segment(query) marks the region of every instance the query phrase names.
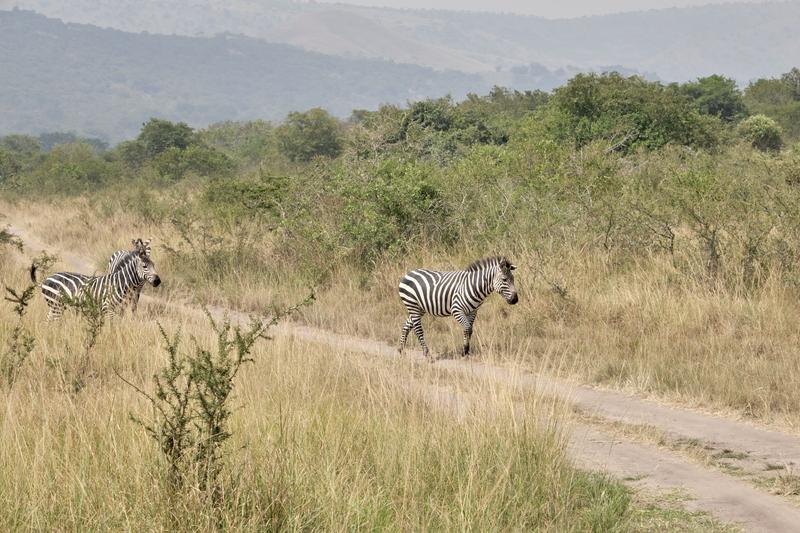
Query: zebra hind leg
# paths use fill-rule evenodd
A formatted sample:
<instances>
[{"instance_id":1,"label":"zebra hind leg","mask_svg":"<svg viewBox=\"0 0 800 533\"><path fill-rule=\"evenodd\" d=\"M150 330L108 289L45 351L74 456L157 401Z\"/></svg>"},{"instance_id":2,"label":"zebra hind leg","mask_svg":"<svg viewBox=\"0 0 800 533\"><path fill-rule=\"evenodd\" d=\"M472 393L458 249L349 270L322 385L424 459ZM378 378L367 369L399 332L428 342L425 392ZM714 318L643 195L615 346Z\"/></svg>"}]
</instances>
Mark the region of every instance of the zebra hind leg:
<instances>
[{"instance_id":1,"label":"zebra hind leg","mask_svg":"<svg viewBox=\"0 0 800 533\"><path fill-rule=\"evenodd\" d=\"M402 356L404 349L408 334L412 327L413 323L412 319L409 317L405 322L402 328L399 345L398 351Z\"/></svg>"},{"instance_id":2,"label":"zebra hind leg","mask_svg":"<svg viewBox=\"0 0 800 533\"><path fill-rule=\"evenodd\" d=\"M47 321L51 322L59 320L62 316L64 308L64 305L48 300L48 308Z\"/></svg>"},{"instance_id":3,"label":"zebra hind leg","mask_svg":"<svg viewBox=\"0 0 800 533\"><path fill-rule=\"evenodd\" d=\"M417 317L412 323L412 327L416 335L419 342L423 349L423 354L425 358L429 358L429 349L426 343L424 338L424 334L421 322L421 318Z\"/></svg>"}]
</instances>

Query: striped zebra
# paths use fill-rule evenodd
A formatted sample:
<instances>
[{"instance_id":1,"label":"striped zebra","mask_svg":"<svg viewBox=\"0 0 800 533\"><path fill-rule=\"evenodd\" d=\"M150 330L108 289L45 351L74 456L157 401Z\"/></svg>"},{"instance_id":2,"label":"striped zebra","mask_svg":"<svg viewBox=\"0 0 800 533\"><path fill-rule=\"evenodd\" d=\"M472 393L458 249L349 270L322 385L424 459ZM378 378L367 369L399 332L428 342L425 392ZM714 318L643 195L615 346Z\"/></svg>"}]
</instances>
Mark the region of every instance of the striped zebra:
<instances>
[{"instance_id":1,"label":"striped zebra","mask_svg":"<svg viewBox=\"0 0 800 533\"><path fill-rule=\"evenodd\" d=\"M114 273L122 263L126 260L133 254L142 252L149 258L151 255L151 239L143 240L139 238L131 240L133 248L132 250L119 250L113 253L109 261L106 271L109 274ZM131 308L131 314L135 314L137 308L140 295L145 283L143 278L139 284L130 291L127 303L129 303ZM123 303L123 311L126 303Z\"/></svg>"},{"instance_id":2,"label":"striped zebra","mask_svg":"<svg viewBox=\"0 0 800 533\"><path fill-rule=\"evenodd\" d=\"M67 303L72 302L83 302L89 299L99 304L104 315L111 317L130 295L130 291L145 281L156 287L161 283L154 264L144 251L137 251L121 262L113 273L99 276L91 276L75 273L61 272L51 275L42 282L41 287L42 293L49 307L48 320L56 320L60 318ZM30 268L31 281L36 284L36 264Z\"/></svg>"},{"instance_id":3,"label":"striped zebra","mask_svg":"<svg viewBox=\"0 0 800 533\"><path fill-rule=\"evenodd\" d=\"M514 282L513 270L516 268L506 257L498 256L479 260L471 264L466 270L442 272L423 269L411 271L402 278L399 284L399 295L407 309L408 317L402 328L399 351L402 354L409 331L413 329L426 357L429 355L429 349L424 339L421 317L427 313L436 316L453 316L464 329L463 355L469 354L471 336L478 308L492 292L497 292L511 305L518 303L518 297Z\"/></svg>"}]
</instances>

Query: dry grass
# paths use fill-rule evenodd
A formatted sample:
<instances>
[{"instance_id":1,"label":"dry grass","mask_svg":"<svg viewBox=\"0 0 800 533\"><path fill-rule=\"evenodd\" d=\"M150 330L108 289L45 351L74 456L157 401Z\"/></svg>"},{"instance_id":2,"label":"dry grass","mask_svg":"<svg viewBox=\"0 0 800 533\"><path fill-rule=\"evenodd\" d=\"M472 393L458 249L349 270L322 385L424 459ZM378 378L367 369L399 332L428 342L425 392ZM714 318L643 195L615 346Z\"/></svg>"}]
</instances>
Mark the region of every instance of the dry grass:
<instances>
[{"instance_id":1,"label":"dry grass","mask_svg":"<svg viewBox=\"0 0 800 533\"><path fill-rule=\"evenodd\" d=\"M654 257L621 267L604 255L586 255L577 250L555 262L543 264L539 252L522 249L511 257L519 266L516 279L521 302L512 308L494 295L480 311L475 325L473 357L490 358L495 354L526 362L532 371L547 366L549 371L574 376L585 382L657 397L663 400L735 414L797 430L800 420L797 407L800 403L800 333L793 318L799 314L796 291L771 280L749 293L712 287L700 280L693 280L675 268L668 257ZM406 270L421 266L446 269L468 264L468 257L447 258L431 253L406 259L402 265L382 264L365 285L351 270L337 274L317 305L305 314L312 324L338 331L369 336L396 344L405 313L396 293L396 283ZM426 318L424 322L427 340L435 352L457 352L462 332L453 320Z\"/></svg>"},{"instance_id":2,"label":"dry grass","mask_svg":"<svg viewBox=\"0 0 800 533\"><path fill-rule=\"evenodd\" d=\"M508 253L519 267L516 275L521 304L511 307L493 296L479 312L473 345L475 358L495 357L526 361L529 368L576 376L585 382L642 393L669 401L737 414L794 429L800 424L800 352L800 333L793 319L799 312L795 289L768 276L760 287L750 290L709 284L700 274L703 265L691 265L694 256L658 256L623 262L613 254L554 244L536 249L520 246ZM91 258L96 268L103 268L109 252L127 245L131 236L150 235L156 239L154 257L165 282L159 289L160 296L235 307L244 310L261 310L272 304L286 305L309 289L286 259L272 250L270 235L246 237L254 264L221 259L211 272L198 273L196 257L178 258L165 251L164 246L188 249L172 223L146 224L125 209L98 199L63 202L58 205L21 203L1 206L11 220L22 220L61 248ZM339 267L318 290L319 303L304 313L306 322L339 332L396 342L405 315L396 293L396 283L405 271L420 266L445 269L460 268L487 252L466 248L448 255L422 245L399 261L382 261L368 275L351 267ZM425 319L426 335L435 353L457 354L461 335L458 326L449 319ZM689 235L677 235L677 249L688 250L693 246ZM48 224L56 210L66 222L55 229ZM91 243L84 238L86 228L93 228Z\"/></svg>"},{"instance_id":3,"label":"dry grass","mask_svg":"<svg viewBox=\"0 0 800 533\"><path fill-rule=\"evenodd\" d=\"M724 529L706 517L638 502L618 483L573 469L565 455L564 405L493 383L447 379L430 365L374 360L281 337L259 345L254 362L237 381L233 437L228 447L225 506L213 513L196 493L174 496L164 478L163 465L152 441L128 416L148 417L147 404L114 374L118 373L144 389L166 358L159 345L157 322L206 343L213 341L201 312L157 301L143 304L139 315L107 323L92 354L82 388L77 393L71 385L80 369L83 323L73 315L56 324L45 324L45 303L37 297L25 321L38 342L13 387L0 389L4 412L0 425L0 514L0 529L73 530L211 529L264 530L440 530L647 531L656 524L664 530ZM159 228L133 225L124 217L115 218L89 242L72 226L78 214L50 232L58 244L103 264L104 250L118 248L113 232L151 234ZM25 258L10 253L0 256L4 284L17 287L26 285ZM23 204L12 209L38 214L24 219L42 234L49 213ZM8 305L0 308L0 338L4 344L14 319ZM180 291L174 288L161 293L177 301ZM173 274L163 269L165 281Z\"/></svg>"}]
</instances>

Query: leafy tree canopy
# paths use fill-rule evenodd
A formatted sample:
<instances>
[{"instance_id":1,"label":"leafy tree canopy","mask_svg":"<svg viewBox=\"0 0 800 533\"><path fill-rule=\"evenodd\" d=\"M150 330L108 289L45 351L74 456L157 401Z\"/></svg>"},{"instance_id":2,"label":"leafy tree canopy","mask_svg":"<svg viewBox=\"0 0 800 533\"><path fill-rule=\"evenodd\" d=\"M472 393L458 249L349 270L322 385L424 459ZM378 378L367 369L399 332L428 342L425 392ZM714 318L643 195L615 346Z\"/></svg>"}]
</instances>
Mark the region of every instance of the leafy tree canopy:
<instances>
[{"instance_id":1,"label":"leafy tree canopy","mask_svg":"<svg viewBox=\"0 0 800 533\"><path fill-rule=\"evenodd\" d=\"M335 157L341 153L342 147L342 141L339 122L322 108L315 108L304 112L294 112L289 114L284 124L276 129L276 134L280 148L284 155L292 161L308 161L318 156Z\"/></svg>"},{"instance_id":2,"label":"leafy tree canopy","mask_svg":"<svg viewBox=\"0 0 800 533\"><path fill-rule=\"evenodd\" d=\"M737 88L734 80L718 75L712 75L693 82L686 83L680 86L680 91L691 99L697 108L703 113L716 116L725 121L730 122L746 113L746 107L741 94Z\"/></svg>"},{"instance_id":3,"label":"leafy tree canopy","mask_svg":"<svg viewBox=\"0 0 800 533\"><path fill-rule=\"evenodd\" d=\"M156 156L170 148L186 149L193 140L193 129L183 122L175 123L165 120L155 118L151 118L148 122L144 124L137 140L144 144L146 155L151 158Z\"/></svg>"}]
</instances>

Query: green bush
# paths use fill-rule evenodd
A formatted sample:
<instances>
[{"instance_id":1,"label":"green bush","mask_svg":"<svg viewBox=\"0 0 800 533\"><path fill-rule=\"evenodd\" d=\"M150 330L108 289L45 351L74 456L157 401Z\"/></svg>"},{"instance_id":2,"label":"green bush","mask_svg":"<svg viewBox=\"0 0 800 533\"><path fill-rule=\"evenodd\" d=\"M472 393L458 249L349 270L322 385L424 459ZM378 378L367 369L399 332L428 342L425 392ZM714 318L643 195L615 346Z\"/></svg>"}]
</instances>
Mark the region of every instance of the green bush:
<instances>
[{"instance_id":1,"label":"green bush","mask_svg":"<svg viewBox=\"0 0 800 533\"><path fill-rule=\"evenodd\" d=\"M424 165L393 160L383 162L378 169L364 180L343 178L341 182L341 192L344 203L341 231L345 246L354 251L355 257L364 261L372 261L385 251L400 251L416 236L422 235L433 240L446 240L449 235L447 224L449 210L443 200L443 196L429 176L430 168Z\"/></svg>"},{"instance_id":2,"label":"green bush","mask_svg":"<svg viewBox=\"0 0 800 533\"><path fill-rule=\"evenodd\" d=\"M294 112L289 114L285 122L275 130L281 152L290 160L296 162L307 162L316 157L325 157L334 158L342 152L342 141L339 122L322 108L315 108L305 112Z\"/></svg>"},{"instance_id":3,"label":"green bush","mask_svg":"<svg viewBox=\"0 0 800 533\"><path fill-rule=\"evenodd\" d=\"M82 143L57 145L45 155L42 161L34 171L20 180L23 186L43 192L61 194L78 194L88 190L94 190L111 182L113 177L118 176L118 169L110 162L101 157L92 146Z\"/></svg>"},{"instance_id":4,"label":"green bush","mask_svg":"<svg viewBox=\"0 0 800 533\"><path fill-rule=\"evenodd\" d=\"M583 146L595 140L607 141L610 150L627 151L638 146L650 149L657 149L667 144L676 144L701 148L711 148L717 144L716 132L719 128L712 117L704 116L692 106L690 101L676 90L635 76L627 78L615 73L601 75L593 74L579 74L562 87L556 90L549 104L542 109L538 119L543 121L549 134L558 141L571 141L577 146Z\"/></svg>"},{"instance_id":5,"label":"green bush","mask_svg":"<svg viewBox=\"0 0 800 533\"><path fill-rule=\"evenodd\" d=\"M746 114L746 108L742 95L737 88L734 80L718 75L700 78L696 81L683 84L679 87L680 92L688 96L700 112L715 116L725 121L730 122Z\"/></svg>"},{"instance_id":6,"label":"green bush","mask_svg":"<svg viewBox=\"0 0 800 533\"><path fill-rule=\"evenodd\" d=\"M783 144L782 135L782 130L776 121L764 115L759 114L748 118L739 125L739 134L741 138L756 148L763 151L779 151Z\"/></svg>"},{"instance_id":7,"label":"green bush","mask_svg":"<svg viewBox=\"0 0 800 533\"><path fill-rule=\"evenodd\" d=\"M273 219L278 219L284 209L282 205L288 193L288 178L277 176L265 175L256 180L250 179L216 179L210 182L203 193L203 202L218 216L224 218L238 219L261 216Z\"/></svg>"},{"instance_id":8,"label":"green bush","mask_svg":"<svg viewBox=\"0 0 800 533\"><path fill-rule=\"evenodd\" d=\"M163 152L172 148L182 150L187 148L193 141L194 134L193 129L183 122L175 123L165 120L151 118L148 122L144 124L137 140L143 144L148 158L153 158Z\"/></svg>"},{"instance_id":9,"label":"green bush","mask_svg":"<svg viewBox=\"0 0 800 533\"><path fill-rule=\"evenodd\" d=\"M21 171L22 167L18 159L13 152L5 148L0 148L0 186L8 182Z\"/></svg>"}]
</instances>

